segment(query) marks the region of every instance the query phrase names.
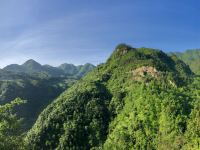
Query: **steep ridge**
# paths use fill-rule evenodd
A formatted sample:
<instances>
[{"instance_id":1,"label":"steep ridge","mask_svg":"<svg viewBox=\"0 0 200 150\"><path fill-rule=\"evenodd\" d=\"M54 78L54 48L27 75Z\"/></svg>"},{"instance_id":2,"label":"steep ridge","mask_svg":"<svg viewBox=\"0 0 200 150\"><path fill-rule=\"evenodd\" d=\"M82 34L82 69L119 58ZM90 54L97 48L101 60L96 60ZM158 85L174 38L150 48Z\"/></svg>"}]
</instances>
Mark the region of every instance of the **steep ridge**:
<instances>
[{"instance_id":1,"label":"steep ridge","mask_svg":"<svg viewBox=\"0 0 200 150\"><path fill-rule=\"evenodd\" d=\"M87 72L88 72L94 69L95 67L95 66L89 63L83 64L85 65L80 65L76 66L72 64L71 64L63 63L65 64L61 64L58 68L62 70L62 72L63 70L65 74L73 76L71 75L75 75L77 77L81 77L87 74Z\"/></svg>"},{"instance_id":2,"label":"steep ridge","mask_svg":"<svg viewBox=\"0 0 200 150\"><path fill-rule=\"evenodd\" d=\"M198 123L198 117L200 104L200 100L198 94L200 91L200 86L197 84L200 79L194 79L190 68L176 57L170 57L162 51L148 48L134 48L124 44L119 44L116 48L112 55L105 64L100 65L86 76L62 94L42 112L33 127L26 136L25 141L29 149L125 149L166 149L191 148L197 148L199 128ZM198 130L198 132L192 132L193 129Z\"/></svg>"},{"instance_id":3,"label":"steep ridge","mask_svg":"<svg viewBox=\"0 0 200 150\"><path fill-rule=\"evenodd\" d=\"M27 60L24 64L20 65L10 65L0 70L0 105L2 105L10 102L14 99L18 97L23 98L21 99L27 100L27 103L19 107L15 111L18 116L23 118L23 129L26 131L31 128L34 123L36 119L43 109L65 90L87 73L92 70L94 66L90 64L91 68L84 69L85 74L77 75L79 73L75 73L69 74L65 73L60 69L56 67L53 67L49 65L42 65L37 62L33 60ZM70 72L70 70L66 70L69 68L65 68L65 72ZM76 66L73 67L77 68Z\"/></svg>"},{"instance_id":4,"label":"steep ridge","mask_svg":"<svg viewBox=\"0 0 200 150\"><path fill-rule=\"evenodd\" d=\"M23 126L24 130L30 129L33 124L40 113L49 103L58 96L65 90L78 80L78 78L72 78L68 77L62 78L39 78L28 74L20 73L13 73L0 70L0 105L2 105L10 102L14 99L18 97L23 98L21 99L27 100L27 103L19 107L15 110L18 116L23 118Z\"/></svg>"},{"instance_id":5,"label":"steep ridge","mask_svg":"<svg viewBox=\"0 0 200 150\"><path fill-rule=\"evenodd\" d=\"M195 49L191 50L188 50L184 52L180 52L170 53L170 55L175 55L180 59L190 66L191 70L195 73L199 75L200 75L200 49Z\"/></svg>"}]
</instances>

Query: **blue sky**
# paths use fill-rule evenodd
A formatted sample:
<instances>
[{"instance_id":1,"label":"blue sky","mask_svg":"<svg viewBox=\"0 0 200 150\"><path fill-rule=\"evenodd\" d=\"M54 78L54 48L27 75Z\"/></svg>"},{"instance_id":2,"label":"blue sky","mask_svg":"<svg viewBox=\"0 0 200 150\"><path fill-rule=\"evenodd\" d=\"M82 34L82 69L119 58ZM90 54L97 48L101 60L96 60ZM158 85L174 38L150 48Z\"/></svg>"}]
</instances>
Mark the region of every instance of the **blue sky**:
<instances>
[{"instance_id":1,"label":"blue sky","mask_svg":"<svg viewBox=\"0 0 200 150\"><path fill-rule=\"evenodd\" d=\"M105 61L112 52L115 46L120 43L126 43L136 47L146 47L157 48L166 51L183 51L187 49L200 48L200 0L111 0L0 0L0 68L8 64L15 63L21 64L26 60L31 58L43 64L49 64L56 66L64 62L78 64L83 64L87 62L97 64Z\"/></svg>"}]
</instances>

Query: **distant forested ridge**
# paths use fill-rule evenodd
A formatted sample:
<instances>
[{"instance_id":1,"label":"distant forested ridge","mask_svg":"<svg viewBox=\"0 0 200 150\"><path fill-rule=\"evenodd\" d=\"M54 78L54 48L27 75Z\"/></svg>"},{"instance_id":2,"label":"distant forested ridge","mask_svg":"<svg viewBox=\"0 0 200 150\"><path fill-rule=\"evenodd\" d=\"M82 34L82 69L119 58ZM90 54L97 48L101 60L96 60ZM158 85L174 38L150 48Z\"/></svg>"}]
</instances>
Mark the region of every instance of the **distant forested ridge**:
<instances>
[{"instance_id":1,"label":"distant forested ridge","mask_svg":"<svg viewBox=\"0 0 200 150\"><path fill-rule=\"evenodd\" d=\"M159 50L147 48L134 48L125 44L119 44L105 63L100 65L79 81L63 93L54 101L41 113L33 127L28 133L25 138L25 144L30 149L38 150L43 149L56 149L63 150L68 149L77 150L100 149L111 150L146 149L159 150L200 149L200 77L194 75L187 64L182 61L175 55L170 56Z\"/></svg>"},{"instance_id":2,"label":"distant forested ridge","mask_svg":"<svg viewBox=\"0 0 200 150\"><path fill-rule=\"evenodd\" d=\"M184 52L180 52L170 53L171 55L174 54L180 59L190 66L191 70L195 73L199 75L200 75L200 49L196 49L192 50L188 50Z\"/></svg>"},{"instance_id":3,"label":"distant forested ridge","mask_svg":"<svg viewBox=\"0 0 200 150\"><path fill-rule=\"evenodd\" d=\"M88 72L92 70L95 66L89 63L87 63L84 65L80 65L76 66L72 64L64 63L57 67L55 67L48 65L42 65L32 59L31 59L22 64L23 65L13 64L9 65L3 68L4 71L8 71L18 73L24 73L41 77L63 77L68 76L77 77L79 78L83 76Z\"/></svg>"},{"instance_id":4,"label":"distant forested ridge","mask_svg":"<svg viewBox=\"0 0 200 150\"><path fill-rule=\"evenodd\" d=\"M28 129L32 126L36 119L43 109L65 90L73 84L79 79L94 68L94 66L90 64L80 65L81 66L76 66L72 64L64 64L59 67L54 67L47 65L42 66L37 62L33 60L28 60L22 65L10 65L0 70L0 105L4 104L9 103L14 99L18 97L23 98L21 99L27 100L27 103L15 108L15 112L16 112L18 116L23 118L23 126L24 130Z\"/></svg>"}]
</instances>

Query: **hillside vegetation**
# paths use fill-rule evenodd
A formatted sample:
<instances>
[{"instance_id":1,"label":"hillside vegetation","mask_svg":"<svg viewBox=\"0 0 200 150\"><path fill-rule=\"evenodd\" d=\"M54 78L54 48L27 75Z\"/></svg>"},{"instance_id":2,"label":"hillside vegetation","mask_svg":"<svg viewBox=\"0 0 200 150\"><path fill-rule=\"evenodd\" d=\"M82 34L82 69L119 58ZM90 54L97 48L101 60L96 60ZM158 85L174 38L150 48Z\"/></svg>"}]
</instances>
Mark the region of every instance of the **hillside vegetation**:
<instances>
[{"instance_id":1,"label":"hillside vegetation","mask_svg":"<svg viewBox=\"0 0 200 150\"><path fill-rule=\"evenodd\" d=\"M94 66L90 64L86 64L79 67L80 69L77 69L78 67L70 64L64 64L65 68L61 69L53 67L47 65L43 66L33 60L28 60L22 65L10 65L1 70L0 71L0 105L4 104L9 103L14 99L18 97L27 100L27 103L15 108L15 112L16 112L18 116L23 118L23 126L24 130L30 129L33 124L38 116L45 107L49 104L65 90L71 86L75 82L87 73L92 70ZM77 71L71 72L72 69L68 66L74 66L71 68L76 68L76 70Z\"/></svg>"},{"instance_id":2,"label":"hillside vegetation","mask_svg":"<svg viewBox=\"0 0 200 150\"><path fill-rule=\"evenodd\" d=\"M23 138L23 132L21 126L21 124L22 120L18 118L14 111L13 112L15 106L20 105L26 103L26 101L19 98L17 98L11 102L4 105L0 105L0 149L3 150L13 150L24 149Z\"/></svg>"},{"instance_id":3,"label":"hillside vegetation","mask_svg":"<svg viewBox=\"0 0 200 150\"><path fill-rule=\"evenodd\" d=\"M134 48L124 44L120 44L116 48L106 63L99 66L82 79L74 84L73 86L63 93L42 112L33 127L26 136L25 141L26 146L30 149L57 149L61 150L68 149L76 150L83 149L103 149L107 150L116 149L157 149L161 150L190 149L200 149L200 77L195 77L189 66L174 56L170 57L162 51L148 48Z\"/></svg>"},{"instance_id":4,"label":"hillside vegetation","mask_svg":"<svg viewBox=\"0 0 200 150\"><path fill-rule=\"evenodd\" d=\"M172 53L170 54L174 54L180 59L190 66L191 70L195 73L199 75L200 75L200 49L196 49L194 50L188 50L184 52L180 53L181 52Z\"/></svg>"}]
</instances>

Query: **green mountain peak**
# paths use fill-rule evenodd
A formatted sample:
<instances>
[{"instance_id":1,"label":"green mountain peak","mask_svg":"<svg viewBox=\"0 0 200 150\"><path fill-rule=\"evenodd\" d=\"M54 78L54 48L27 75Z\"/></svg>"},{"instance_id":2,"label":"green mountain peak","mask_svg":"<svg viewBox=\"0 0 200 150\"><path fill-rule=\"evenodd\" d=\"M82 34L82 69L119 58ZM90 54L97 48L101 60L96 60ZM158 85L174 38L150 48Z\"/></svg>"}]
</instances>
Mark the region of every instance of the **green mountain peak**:
<instances>
[{"instance_id":1,"label":"green mountain peak","mask_svg":"<svg viewBox=\"0 0 200 150\"><path fill-rule=\"evenodd\" d=\"M183 144L178 142L179 139L184 140L186 135L188 139L192 137L189 131L185 129L190 126L190 121L187 121L193 108L192 103L196 100L193 96L187 94L189 87L188 80L193 74L188 66L181 61L177 59L170 57L162 51L148 48L133 48L129 46L120 44L114 51L106 63L100 65L62 94L41 113L38 119L33 127L27 135L26 139L27 145L33 149L124 149L147 149L145 148L154 149L161 146L164 150L169 144L171 149L181 145L186 147L191 143L190 139Z\"/></svg>"},{"instance_id":2,"label":"green mountain peak","mask_svg":"<svg viewBox=\"0 0 200 150\"><path fill-rule=\"evenodd\" d=\"M22 63L22 66L31 67L41 67L41 64L40 64L34 60L32 59L27 60L23 65Z\"/></svg>"}]
</instances>

